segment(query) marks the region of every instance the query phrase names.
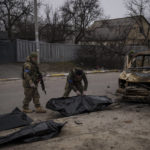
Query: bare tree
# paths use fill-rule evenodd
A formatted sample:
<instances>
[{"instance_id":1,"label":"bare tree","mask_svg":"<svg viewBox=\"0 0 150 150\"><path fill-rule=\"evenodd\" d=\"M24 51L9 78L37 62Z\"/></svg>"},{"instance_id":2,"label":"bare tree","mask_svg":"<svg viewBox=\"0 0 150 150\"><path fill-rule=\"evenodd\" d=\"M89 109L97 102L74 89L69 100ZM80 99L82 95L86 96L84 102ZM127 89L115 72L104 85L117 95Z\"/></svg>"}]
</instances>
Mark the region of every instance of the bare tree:
<instances>
[{"instance_id":1,"label":"bare tree","mask_svg":"<svg viewBox=\"0 0 150 150\"><path fill-rule=\"evenodd\" d=\"M1 0L0 3L0 20L4 25L5 29L8 33L9 40L10 39L12 39L12 32L15 25L18 21L22 19L23 16L31 13L33 9L33 6L30 0Z\"/></svg>"},{"instance_id":2,"label":"bare tree","mask_svg":"<svg viewBox=\"0 0 150 150\"><path fill-rule=\"evenodd\" d=\"M0 31L4 31L4 25L2 21L0 19Z\"/></svg>"},{"instance_id":3,"label":"bare tree","mask_svg":"<svg viewBox=\"0 0 150 150\"><path fill-rule=\"evenodd\" d=\"M77 44L82 38L85 34L86 31L90 24L94 21L99 17L103 15L103 11L99 4L99 0L69 0L71 1L67 1L61 9L62 14L62 18L64 18L64 21L70 26L72 31L71 35L73 35L74 39L74 43Z\"/></svg>"},{"instance_id":4,"label":"bare tree","mask_svg":"<svg viewBox=\"0 0 150 150\"><path fill-rule=\"evenodd\" d=\"M148 46L149 48L150 46L150 27L149 25L146 29L145 27L143 19L143 15L146 18L150 18L150 16L148 16L150 13L150 0L126 0L126 7L128 11L129 17L130 15L137 24L139 28L140 32L144 37L144 44Z\"/></svg>"},{"instance_id":5,"label":"bare tree","mask_svg":"<svg viewBox=\"0 0 150 150\"><path fill-rule=\"evenodd\" d=\"M22 19L16 22L15 27L16 32L12 34L16 37L16 38L28 40L35 40L35 29L34 20L34 16L32 15L25 15Z\"/></svg>"},{"instance_id":6,"label":"bare tree","mask_svg":"<svg viewBox=\"0 0 150 150\"><path fill-rule=\"evenodd\" d=\"M60 42L64 42L66 37L67 36L69 31L67 27L69 25L63 20L65 19L61 17L60 12L59 10L54 10L53 12L53 8L47 5L46 4L45 11L45 18L43 22L43 24L41 24L40 29L40 38L41 40L45 40L47 42L53 43Z\"/></svg>"},{"instance_id":7,"label":"bare tree","mask_svg":"<svg viewBox=\"0 0 150 150\"><path fill-rule=\"evenodd\" d=\"M56 42L58 39L58 28L60 21L60 19L59 12L55 11L54 13L53 10L53 9L48 6L46 6L45 13L46 17L45 20L45 24L44 28L46 29L45 32L46 30L47 42L55 43L53 42Z\"/></svg>"}]
</instances>

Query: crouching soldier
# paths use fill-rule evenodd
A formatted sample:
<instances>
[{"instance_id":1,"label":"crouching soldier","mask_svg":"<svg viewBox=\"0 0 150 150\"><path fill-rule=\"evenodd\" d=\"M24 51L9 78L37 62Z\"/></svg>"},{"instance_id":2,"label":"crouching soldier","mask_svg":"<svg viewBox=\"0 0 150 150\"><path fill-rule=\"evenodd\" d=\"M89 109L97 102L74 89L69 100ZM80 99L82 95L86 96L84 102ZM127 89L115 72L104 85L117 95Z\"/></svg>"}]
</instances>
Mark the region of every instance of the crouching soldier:
<instances>
[{"instance_id":1,"label":"crouching soldier","mask_svg":"<svg viewBox=\"0 0 150 150\"><path fill-rule=\"evenodd\" d=\"M75 69L71 70L67 78L66 86L65 87L65 91L63 97L68 97L72 89L73 91L74 89L74 93L75 91L77 95L84 95L84 91L86 91L88 86L88 83L87 78L83 70L79 68L73 68ZM82 81L84 82L84 86L83 87Z\"/></svg>"},{"instance_id":2,"label":"crouching soldier","mask_svg":"<svg viewBox=\"0 0 150 150\"><path fill-rule=\"evenodd\" d=\"M23 111L26 113L30 113L33 111L29 109L29 104L33 98L33 102L34 104L36 109L34 110L38 113L44 113L47 111L43 109L40 104L39 100L40 96L38 92L38 86L39 80L39 76L41 76L41 72L40 74L39 69L37 63L37 57L38 57L37 53L33 52L30 56L28 56L26 61L23 66L22 76L23 80L24 93L25 97L23 103Z\"/></svg>"}]
</instances>

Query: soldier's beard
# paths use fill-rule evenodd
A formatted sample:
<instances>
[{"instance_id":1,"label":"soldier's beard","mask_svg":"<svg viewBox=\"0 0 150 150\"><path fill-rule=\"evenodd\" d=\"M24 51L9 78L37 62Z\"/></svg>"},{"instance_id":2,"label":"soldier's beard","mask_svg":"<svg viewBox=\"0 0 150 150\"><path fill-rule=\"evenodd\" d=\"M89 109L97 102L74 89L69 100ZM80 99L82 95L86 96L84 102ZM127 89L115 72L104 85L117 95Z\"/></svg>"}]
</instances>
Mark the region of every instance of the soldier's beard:
<instances>
[{"instance_id":1,"label":"soldier's beard","mask_svg":"<svg viewBox=\"0 0 150 150\"><path fill-rule=\"evenodd\" d=\"M37 59L35 59L31 58L31 62L35 64L39 63L37 61Z\"/></svg>"}]
</instances>

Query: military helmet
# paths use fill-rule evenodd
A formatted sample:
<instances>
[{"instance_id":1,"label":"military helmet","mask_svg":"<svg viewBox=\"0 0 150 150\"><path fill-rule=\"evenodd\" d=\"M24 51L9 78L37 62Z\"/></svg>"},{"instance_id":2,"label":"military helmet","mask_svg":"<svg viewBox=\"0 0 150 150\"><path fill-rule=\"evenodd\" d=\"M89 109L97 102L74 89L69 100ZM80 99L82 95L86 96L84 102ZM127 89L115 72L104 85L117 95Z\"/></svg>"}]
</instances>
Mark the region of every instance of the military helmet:
<instances>
[{"instance_id":1,"label":"military helmet","mask_svg":"<svg viewBox=\"0 0 150 150\"><path fill-rule=\"evenodd\" d=\"M75 68L75 74L80 76L84 73L83 72L81 68Z\"/></svg>"},{"instance_id":2,"label":"military helmet","mask_svg":"<svg viewBox=\"0 0 150 150\"><path fill-rule=\"evenodd\" d=\"M37 52L33 52L30 54L30 58L37 58L38 56Z\"/></svg>"}]
</instances>

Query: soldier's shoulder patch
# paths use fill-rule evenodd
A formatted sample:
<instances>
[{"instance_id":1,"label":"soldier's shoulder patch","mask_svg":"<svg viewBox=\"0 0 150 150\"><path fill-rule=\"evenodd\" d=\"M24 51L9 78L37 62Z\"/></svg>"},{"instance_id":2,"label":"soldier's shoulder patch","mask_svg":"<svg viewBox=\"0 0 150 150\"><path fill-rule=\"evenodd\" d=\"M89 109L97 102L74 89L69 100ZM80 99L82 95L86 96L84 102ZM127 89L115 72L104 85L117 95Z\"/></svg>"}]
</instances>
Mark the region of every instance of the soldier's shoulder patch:
<instances>
[{"instance_id":1,"label":"soldier's shoulder patch","mask_svg":"<svg viewBox=\"0 0 150 150\"><path fill-rule=\"evenodd\" d=\"M25 69L24 72L29 73L31 71L29 69Z\"/></svg>"},{"instance_id":2,"label":"soldier's shoulder patch","mask_svg":"<svg viewBox=\"0 0 150 150\"><path fill-rule=\"evenodd\" d=\"M69 83L73 83L73 80L69 79L68 80Z\"/></svg>"}]
</instances>

